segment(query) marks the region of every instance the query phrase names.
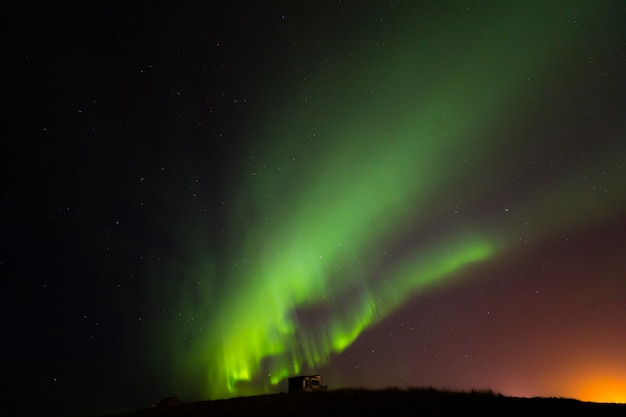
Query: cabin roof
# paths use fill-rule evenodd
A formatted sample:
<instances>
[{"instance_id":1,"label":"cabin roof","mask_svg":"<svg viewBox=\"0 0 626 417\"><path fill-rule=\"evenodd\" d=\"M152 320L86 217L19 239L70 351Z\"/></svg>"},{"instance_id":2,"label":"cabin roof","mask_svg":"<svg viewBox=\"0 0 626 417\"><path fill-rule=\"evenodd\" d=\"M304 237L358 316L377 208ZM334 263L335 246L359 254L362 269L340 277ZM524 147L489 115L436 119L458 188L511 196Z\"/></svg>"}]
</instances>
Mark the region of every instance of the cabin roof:
<instances>
[{"instance_id":1,"label":"cabin roof","mask_svg":"<svg viewBox=\"0 0 626 417\"><path fill-rule=\"evenodd\" d=\"M288 380L294 380L308 378L320 378L322 377L318 374L313 374L315 375L306 375L296 376L288 378Z\"/></svg>"}]
</instances>

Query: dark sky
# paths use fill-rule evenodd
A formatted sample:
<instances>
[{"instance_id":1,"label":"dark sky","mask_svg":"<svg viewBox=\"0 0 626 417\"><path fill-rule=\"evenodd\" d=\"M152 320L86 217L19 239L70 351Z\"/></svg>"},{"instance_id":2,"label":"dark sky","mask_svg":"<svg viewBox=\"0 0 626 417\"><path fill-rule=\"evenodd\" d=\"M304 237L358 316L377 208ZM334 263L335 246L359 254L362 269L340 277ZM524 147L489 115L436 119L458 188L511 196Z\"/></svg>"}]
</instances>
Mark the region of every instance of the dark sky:
<instances>
[{"instance_id":1,"label":"dark sky","mask_svg":"<svg viewBox=\"0 0 626 417\"><path fill-rule=\"evenodd\" d=\"M328 388L428 386L464 390L487 389L513 396L557 396L593 401L626 402L626 70L626 5L622 1L480 2L345 1L299 2L28 2L6 13L9 72L1 171L0 266L4 312L2 404L12 413L95 413L122 411L145 406L173 394L187 401L286 391L286 377L319 372Z\"/></svg>"}]
</instances>

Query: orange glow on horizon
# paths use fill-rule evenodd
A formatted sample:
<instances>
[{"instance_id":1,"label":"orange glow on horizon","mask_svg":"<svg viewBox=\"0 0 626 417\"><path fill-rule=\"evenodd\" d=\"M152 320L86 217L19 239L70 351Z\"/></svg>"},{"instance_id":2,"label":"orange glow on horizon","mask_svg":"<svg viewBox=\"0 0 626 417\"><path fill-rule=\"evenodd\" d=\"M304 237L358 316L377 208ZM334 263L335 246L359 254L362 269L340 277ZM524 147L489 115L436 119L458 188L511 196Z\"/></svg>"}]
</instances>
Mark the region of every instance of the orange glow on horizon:
<instances>
[{"instance_id":1,"label":"orange glow on horizon","mask_svg":"<svg viewBox=\"0 0 626 417\"><path fill-rule=\"evenodd\" d=\"M626 404L626 367L622 366L619 360L606 357L607 363L601 364L589 361L583 365L581 359L577 365L570 366L565 370L559 367L548 368L546 373L540 373L510 378L509 380L500 380L496 385L503 389L502 393L508 396L532 398L533 397L547 397L568 398L586 402L601 403L611 403Z\"/></svg>"},{"instance_id":2,"label":"orange glow on horizon","mask_svg":"<svg viewBox=\"0 0 626 417\"><path fill-rule=\"evenodd\" d=\"M574 389L576 393L575 397L582 401L609 403L626 403L626 374L618 377L607 375L596 375L598 374L579 380Z\"/></svg>"}]
</instances>

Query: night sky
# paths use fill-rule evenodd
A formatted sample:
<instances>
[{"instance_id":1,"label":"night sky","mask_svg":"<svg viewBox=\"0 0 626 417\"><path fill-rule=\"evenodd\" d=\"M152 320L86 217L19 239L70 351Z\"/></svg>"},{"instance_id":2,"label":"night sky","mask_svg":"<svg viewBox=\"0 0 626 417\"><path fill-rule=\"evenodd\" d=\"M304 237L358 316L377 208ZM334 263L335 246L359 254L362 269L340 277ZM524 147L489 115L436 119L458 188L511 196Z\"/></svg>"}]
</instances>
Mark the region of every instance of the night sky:
<instances>
[{"instance_id":1,"label":"night sky","mask_svg":"<svg viewBox=\"0 0 626 417\"><path fill-rule=\"evenodd\" d=\"M287 377L318 372L330 388L431 387L458 390L485 389L511 396L554 396L606 402L626 402L626 2L573 1L180 2L46 2L24 5L7 14L13 28L6 39L9 72L1 171L0 268L3 301L2 404L10 410L92 413L133 410L176 394L185 402L287 391Z\"/></svg>"}]
</instances>

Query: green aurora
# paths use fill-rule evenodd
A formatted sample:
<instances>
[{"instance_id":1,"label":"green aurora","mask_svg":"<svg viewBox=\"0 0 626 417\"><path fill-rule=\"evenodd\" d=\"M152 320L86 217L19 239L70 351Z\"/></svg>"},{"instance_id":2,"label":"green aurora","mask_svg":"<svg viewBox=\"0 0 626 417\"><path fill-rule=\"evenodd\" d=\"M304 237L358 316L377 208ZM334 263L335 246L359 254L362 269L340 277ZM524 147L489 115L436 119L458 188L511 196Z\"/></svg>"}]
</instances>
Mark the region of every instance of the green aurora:
<instances>
[{"instance_id":1,"label":"green aurora","mask_svg":"<svg viewBox=\"0 0 626 417\"><path fill-rule=\"evenodd\" d=\"M535 7L507 3L465 19L449 18L457 4L441 11L427 26L418 21L419 9L353 30L353 36L329 40L334 48L314 47L314 36L298 60L315 63L298 71L285 70L286 94L269 94L267 106L259 112L260 125L249 127L251 149L237 181L228 239L185 272L197 286L187 294L188 301L180 310L194 322L184 326L172 321L173 345L164 346L160 357L175 354L173 377L179 384L196 386L202 397L212 399L271 392L287 377L320 368L353 343L365 329L376 324L432 286L454 282L476 263L487 261L508 248L524 231L523 220L506 211L506 202L498 200L497 192L515 173L517 161L496 160L508 145L497 128L510 119L509 104L519 102L529 83L551 84L557 77L553 72L561 45L571 37L585 35L561 9L541 4ZM567 177L550 184L544 202L537 198L524 202L525 209L541 211L541 207L582 192L568 187ZM459 206L477 209L490 198L498 208L492 216L455 221L452 214ZM590 214L584 211L553 215L552 224L560 218L564 226ZM508 233L496 232L495 224L508 226Z\"/></svg>"}]
</instances>

